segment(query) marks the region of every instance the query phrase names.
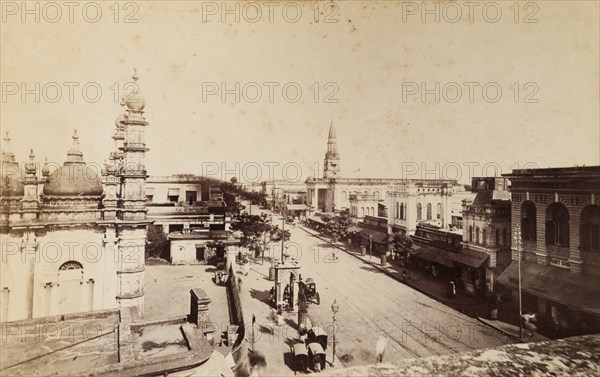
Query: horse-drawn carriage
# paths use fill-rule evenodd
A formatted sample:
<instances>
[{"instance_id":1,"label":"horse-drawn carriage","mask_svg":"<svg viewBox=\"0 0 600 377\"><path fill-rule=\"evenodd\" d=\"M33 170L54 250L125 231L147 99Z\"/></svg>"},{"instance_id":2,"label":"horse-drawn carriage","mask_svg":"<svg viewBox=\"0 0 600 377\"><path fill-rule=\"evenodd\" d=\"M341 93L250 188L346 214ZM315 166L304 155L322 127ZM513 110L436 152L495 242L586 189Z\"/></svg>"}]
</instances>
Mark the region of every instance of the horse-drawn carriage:
<instances>
[{"instance_id":1,"label":"horse-drawn carriage","mask_svg":"<svg viewBox=\"0 0 600 377\"><path fill-rule=\"evenodd\" d=\"M318 305L320 304L320 296L317 290L316 284L312 278L307 278L306 282L300 281L299 284L299 290L301 294L304 294L304 297L307 301L310 300L314 302Z\"/></svg>"},{"instance_id":2,"label":"horse-drawn carriage","mask_svg":"<svg viewBox=\"0 0 600 377\"><path fill-rule=\"evenodd\" d=\"M324 330L320 327L318 326L314 326L308 331L307 336L307 343L317 343L321 345L324 350L326 350L327 349L328 337Z\"/></svg>"},{"instance_id":3,"label":"horse-drawn carriage","mask_svg":"<svg viewBox=\"0 0 600 377\"><path fill-rule=\"evenodd\" d=\"M294 372L300 371L306 373L309 369L318 372L326 368L326 353L320 343L316 342L308 343L309 344L301 343L297 343L293 345L294 367Z\"/></svg>"}]
</instances>

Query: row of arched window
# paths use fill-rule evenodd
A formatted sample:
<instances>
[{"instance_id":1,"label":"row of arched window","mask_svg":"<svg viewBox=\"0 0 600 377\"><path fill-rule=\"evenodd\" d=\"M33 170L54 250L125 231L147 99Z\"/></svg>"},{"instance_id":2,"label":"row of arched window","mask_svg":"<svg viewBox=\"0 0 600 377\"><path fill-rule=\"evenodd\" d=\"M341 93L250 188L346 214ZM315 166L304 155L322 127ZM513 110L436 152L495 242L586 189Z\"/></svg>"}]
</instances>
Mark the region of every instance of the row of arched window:
<instances>
[{"instance_id":1,"label":"row of arched window","mask_svg":"<svg viewBox=\"0 0 600 377\"><path fill-rule=\"evenodd\" d=\"M485 228L482 229L478 226L469 226L468 232L468 236L469 242L478 244L487 245L488 243L488 230ZM507 229L503 228L501 233L500 228L496 228L494 234L494 245L508 245L509 241L509 234Z\"/></svg>"},{"instance_id":2,"label":"row of arched window","mask_svg":"<svg viewBox=\"0 0 600 377\"><path fill-rule=\"evenodd\" d=\"M396 202L395 213L395 218L402 220L406 220L407 216L408 206L401 202ZM416 219L418 221L423 221L423 211L422 204L418 202L416 209L417 210ZM432 204L427 202L426 207L426 220L433 220ZM441 203L438 203L437 206L436 218L441 220L442 207Z\"/></svg>"},{"instance_id":3,"label":"row of arched window","mask_svg":"<svg viewBox=\"0 0 600 377\"><path fill-rule=\"evenodd\" d=\"M426 219L424 220L432 220L433 218L432 208L432 204L427 202L426 207ZM423 219L422 211L423 211L421 203L417 203L417 221L422 221ZM438 203L436 207L437 207L436 217L437 219L441 219L442 208L441 203Z\"/></svg>"},{"instance_id":4,"label":"row of arched window","mask_svg":"<svg viewBox=\"0 0 600 377\"><path fill-rule=\"evenodd\" d=\"M369 216L375 216L375 208L373 207L361 207L360 210L360 217Z\"/></svg>"},{"instance_id":5,"label":"row of arched window","mask_svg":"<svg viewBox=\"0 0 600 377\"><path fill-rule=\"evenodd\" d=\"M569 212L565 205L561 203L556 202L549 205L546 210L545 223L545 240L546 244L567 248L570 246L570 217ZM596 205L588 205L582 211L580 217L580 245L581 251L599 251L600 217L600 206ZM525 201L521 206L521 239L524 241L537 241L537 210L535 204L531 201Z\"/></svg>"}]
</instances>

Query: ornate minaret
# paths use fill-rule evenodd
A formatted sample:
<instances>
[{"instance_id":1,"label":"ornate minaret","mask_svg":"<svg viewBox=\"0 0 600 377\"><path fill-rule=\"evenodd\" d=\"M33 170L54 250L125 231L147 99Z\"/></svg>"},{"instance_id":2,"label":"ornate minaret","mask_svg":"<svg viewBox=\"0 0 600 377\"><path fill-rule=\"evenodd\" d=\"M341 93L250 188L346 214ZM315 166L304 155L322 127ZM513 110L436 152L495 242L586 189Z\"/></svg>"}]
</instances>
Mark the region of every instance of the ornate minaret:
<instances>
[{"instance_id":1,"label":"ornate minaret","mask_svg":"<svg viewBox=\"0 0 600 377\"><path fill-rule=\"evenodd\" d=\"M334 178L338 177L339 171L339 163L340 159L339 155L337 151L337 147L336 134L333 122L331 122L329 132L327 147L327 151L325 156L323 178Z\"/></svg>"},{"instance_id":2,"label":"ornate minaret","mask_svg":"<svg viewBox=\"0 0 600 377\"><path fill-rule=\"evenodd\" d=\"M123 118L118 121L123 127L117 131L124 131L123 145L119 145L121 156L122 161L116 174L120 182L120 186L117 213L117 227L119 262L117 273L119 277L119 282L117 299L120 307L136 307L138 311L138 317L143 317L143 309L146 231L148 223L146 215L147 211L146 207L145 184L147 176L145 168L145 154L147 150L144 136L145 128L148 124L143 115L145 106L145 102L137 87L123 99L127 108ZM136 72L132 77L137 86L138 77Z\"/></svg>"},{"instance_id":3,"label":"ornate minaret","mask_svg":"<svg viewBox=\"0 0 600 377\"><path fill-rule=\"evenodd\" d=\"M35 161L35 156L32 149L30 149L29 160L25 165L25 174L23 182L24 190L24 195L21 201L22 209L22 214L23 220L33 220L37 218L37 214L39 203L38 188L37 165Z\"/></svg>"}]
</instances>

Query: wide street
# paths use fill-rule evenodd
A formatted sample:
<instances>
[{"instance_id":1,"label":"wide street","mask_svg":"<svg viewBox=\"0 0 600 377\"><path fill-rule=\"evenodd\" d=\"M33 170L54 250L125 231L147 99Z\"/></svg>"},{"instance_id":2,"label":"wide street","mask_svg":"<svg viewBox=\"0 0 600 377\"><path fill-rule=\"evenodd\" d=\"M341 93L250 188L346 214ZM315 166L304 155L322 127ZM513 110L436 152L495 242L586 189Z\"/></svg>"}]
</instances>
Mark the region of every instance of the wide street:
<instances>
[{"instance_id":1,"label":"wide street","mask_svg":"<svg viewBox=\"0 0 600 377\"><path fill-rule=\"evenodd\" d=\"M321 298L321 305L311 304L309 308L309 317L329 333L328 361L332 359L332 336L333 330L331 305L335 299L339 306L336 324L336 359L342 361L345 366L375 363L375 345L382 332L389 340L385 351L384 362L408 358L423 357L461 352L513 343L511 339L482 323L450 308L394 280L375 268L340 250L335 251L336 260L333 256L333 249L324 241L308 233L297 225L291 226L285 225L292 234L286 253L300 260L302 279L313 278ZM253 263L251 274L246 280L245 288L254 292L252 302L244 302L246 316L250 316L249 310L256 311L261 304L268 310L263 295L256 293L260 291L265 292L272 283L266 279L254 279L254 274L267 272L268 262L261 266ZM275 257L279 257L280 244L268 248ZM281 223L281 217L273 214L273 223ZM295 321L297 316L289 314L286 319ZM259 213L254 206L253 214ZM287 337L295 335L288 332ZM279 338L280 343L286 340Z\"/></svg>"}]
</instances>

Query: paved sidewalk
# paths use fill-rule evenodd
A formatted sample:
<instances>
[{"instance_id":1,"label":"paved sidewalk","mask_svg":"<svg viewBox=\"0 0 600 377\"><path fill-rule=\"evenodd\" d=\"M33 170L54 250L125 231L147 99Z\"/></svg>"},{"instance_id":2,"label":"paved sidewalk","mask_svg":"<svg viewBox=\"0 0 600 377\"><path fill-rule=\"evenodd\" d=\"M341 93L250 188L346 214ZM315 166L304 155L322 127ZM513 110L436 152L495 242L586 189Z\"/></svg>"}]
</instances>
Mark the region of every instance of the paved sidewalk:
<instances>
[{"instance_id":1,"label":"paved sidewalk","mask_svg":"<svg viewBox=\"0 0 600 377\"><path fill-rule=\"evenodd\" d=\"M513 338L522 342L533 342L546 341L550 339L542 335L535 333L531 336L528 335L528 331L523 329L522 338L519 337L519 327L508 323L496 320L491 320L483 318L476 318L482 322Z\"/></svg>"}]
</instances>

